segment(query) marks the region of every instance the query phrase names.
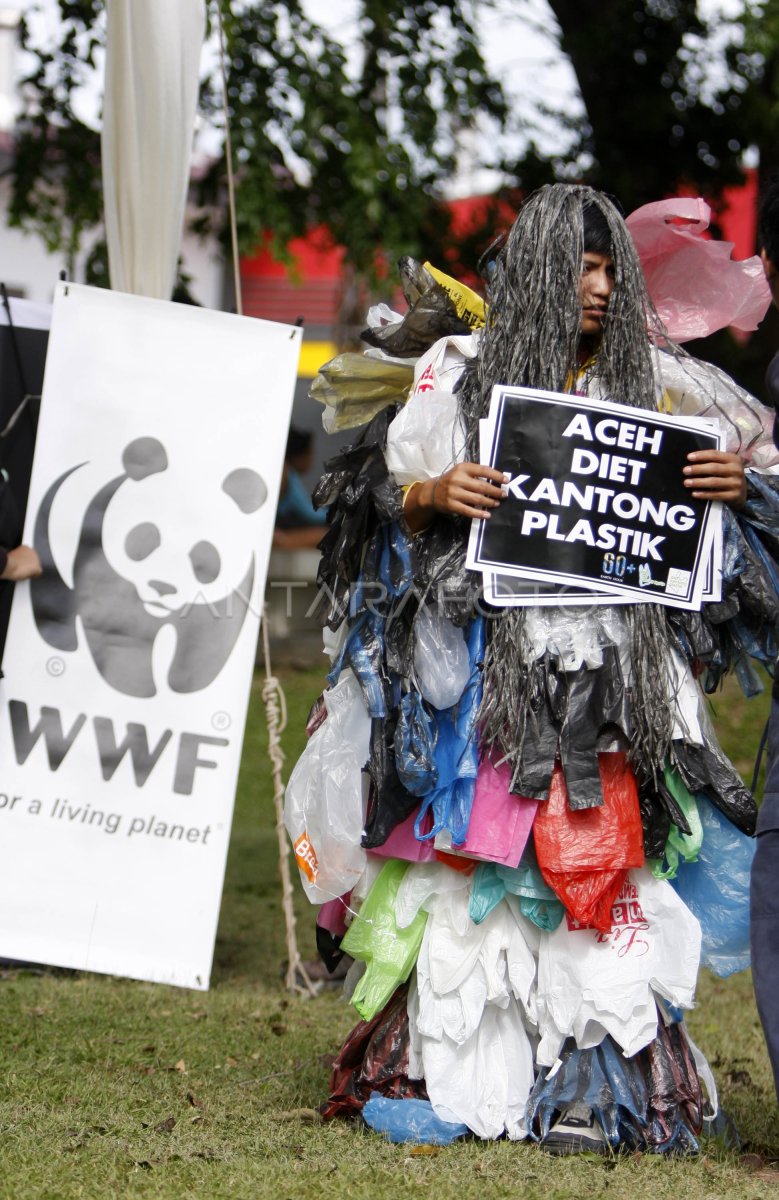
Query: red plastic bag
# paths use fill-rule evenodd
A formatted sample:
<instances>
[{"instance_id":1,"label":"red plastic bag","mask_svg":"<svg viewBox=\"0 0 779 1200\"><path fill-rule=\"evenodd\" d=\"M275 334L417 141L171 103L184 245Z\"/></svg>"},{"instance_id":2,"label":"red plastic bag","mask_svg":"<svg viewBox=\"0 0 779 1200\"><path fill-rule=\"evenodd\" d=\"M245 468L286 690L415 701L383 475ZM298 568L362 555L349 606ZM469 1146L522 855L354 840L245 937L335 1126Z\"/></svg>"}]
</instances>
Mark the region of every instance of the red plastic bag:
<instances>
[{"instance_id":1,"label":"red plastic bag","mask_svg":"<svg viewBox=\"0 0 779 1200\"><path fill-rule=\"evenodd\" d=\"M624 753L599 754L599 764L604 800L603 806L570 811L564 776L559 763L555 766L548 801L540 804L533 828L536 852L543 879L554 891L572 917L581 924L606 932L611 929L611 908L630 868L644 865L643 838L636 779Z\"/></svg>"}]
</instances>

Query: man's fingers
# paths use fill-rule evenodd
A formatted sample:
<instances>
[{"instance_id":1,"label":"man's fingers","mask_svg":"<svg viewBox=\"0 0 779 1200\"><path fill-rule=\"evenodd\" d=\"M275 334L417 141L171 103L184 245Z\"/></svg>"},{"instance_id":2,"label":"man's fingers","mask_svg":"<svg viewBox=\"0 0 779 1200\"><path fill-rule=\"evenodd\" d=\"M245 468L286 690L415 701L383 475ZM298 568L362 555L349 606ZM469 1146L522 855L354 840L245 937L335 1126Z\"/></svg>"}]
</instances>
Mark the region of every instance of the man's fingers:
<instances>
[{"instance_id":1,"label":"man's fingers","mask_svg":"<svg viewBox=\"0 0 779 1200\"><path fill-rule=\"evenodd\" d=\"M465 516L469 518L484 519L488 519L491 515L489 511L482 509L457 501L452 503L451 511L456 514Z\"/></svg>"},{"instance_id":2,"label":"man's fingers","mask_svg":"<svg viewBox=\"0 0 779 1200\"><path fill-rule=\"evenodd\" d=\"M479 477L487 479L491 479L500 484L504 482L504 474L496 468L481 464L471 462L460 464L460 467L468 474L474 477Z\"/></svg>"},{"instance_id":3,"label":"man's fingers","mask_svg":"<svg viewBox=\"0 0 779 1200\"><path fill-rule=\"evenodd\" d=\"M687 466L682 470L686 478L697 478L703 476L711 476L740 478L743 472L738 467L729 462L708 462Z\"/></svg>"},{"instance_id":4,"label":"man's fingers","mask_svg":"<svg viewBox=\"0 0 779 1200\"><path fill-rule=\"evenodd\" d=\"M738 462L738 456L730 452L712 449L705 449L691 452L687 455L688 462L693 463L713 462L726 463Z\"/></svg>"},{"instance_id":5,"label":"man's fingers","mask_svg":"<svg viewBox=\"0 0 779 1200\"><path fill-rule=\"evenodd\" d=\"M480 507L488 509L493 509L499 506L500 501L498 497L494 499L483 493L459 489L451 494L451 500L473 507Z\"/></svg>"}]
</instances>

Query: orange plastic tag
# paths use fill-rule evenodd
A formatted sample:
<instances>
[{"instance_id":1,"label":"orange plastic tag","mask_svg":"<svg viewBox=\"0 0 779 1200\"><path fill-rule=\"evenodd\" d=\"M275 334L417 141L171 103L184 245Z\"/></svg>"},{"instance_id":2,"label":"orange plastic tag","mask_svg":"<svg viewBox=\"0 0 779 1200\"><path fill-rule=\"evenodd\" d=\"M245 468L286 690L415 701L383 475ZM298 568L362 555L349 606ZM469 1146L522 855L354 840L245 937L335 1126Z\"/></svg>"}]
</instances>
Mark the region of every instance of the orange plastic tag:
<instances>
[{"instance_id":1,"label":"orange plastic tag","mask_svg":"<svg viewBox=\"0 0 779 1200\"><path fill-rule=\"evenodd\" d=\"M315 883L318 872L318 862L316 854L305 830L294 843L294 852L299 869L304 872L311 883Z\"/></svg>"}]
</instances>

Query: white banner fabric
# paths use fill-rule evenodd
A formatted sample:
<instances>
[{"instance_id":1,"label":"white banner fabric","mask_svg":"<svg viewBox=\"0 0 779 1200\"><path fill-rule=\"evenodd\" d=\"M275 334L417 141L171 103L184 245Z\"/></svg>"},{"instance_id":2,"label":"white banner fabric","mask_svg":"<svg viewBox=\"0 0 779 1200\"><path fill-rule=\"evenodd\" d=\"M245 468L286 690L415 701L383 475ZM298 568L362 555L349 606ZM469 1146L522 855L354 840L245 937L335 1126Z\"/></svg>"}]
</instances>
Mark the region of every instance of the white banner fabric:
<instances>
[{"instance_id":1,"label":"white banner fabric","mask_svg":"<svg viewBox=\"0 0 779 1200\"><path fill-rule=\"evenodd\" d=\"M206 22L205 0L108 0L103 121L101 140L105 221L111 281L113 289L169 300L174 285L189 181L199 83L199 67Z\"/></svg>"},{"instance_id":2,"label":"white banner fabric","mask_svg":"<svg viewBox=\"0 0 779 1200\"><path fill-rule=\"evenodd\" d=\"M16 587L0 690L0 834L4 853L0 884L0 955L196 988L208 987L259 621L301 339L300 330L279 324L63 283L56 294L24 541L36 545L44 565L43 577Z\"/></svg>"}]
</instances>

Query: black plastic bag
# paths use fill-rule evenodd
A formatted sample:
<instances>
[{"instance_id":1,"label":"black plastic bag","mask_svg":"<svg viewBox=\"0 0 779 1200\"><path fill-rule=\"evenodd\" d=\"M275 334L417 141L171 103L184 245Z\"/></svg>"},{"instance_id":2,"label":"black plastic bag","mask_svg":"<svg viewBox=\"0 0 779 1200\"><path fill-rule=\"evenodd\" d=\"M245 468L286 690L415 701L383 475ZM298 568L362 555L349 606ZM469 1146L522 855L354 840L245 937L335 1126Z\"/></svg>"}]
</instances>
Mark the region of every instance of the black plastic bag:
<instances>
[{"instance_id":1,"label":"black plastic bag","mask_svg":"<svg viewBox=\"0 0 779 1200\"><path fill-rule=\"evenodd\" d=\"M677 741L673 743L672 751L674 762L684 783L691 793L703 792L738 829L750 836L755 834L758 808L753 797L729 761L718 747L712 744L707 746L692 745Z\"/></svg>"},{"instance_id":2,"label":"black plastic bag","mask_svg":"<svg viewBox=\"0 0 779 1200\"><path fill-rule=\"evenodd\" d=\"M365 330L361 335L362 340L372 346L378 347L393 358L418 357L443 336L469 334L472 329L458 316L455 304L446 291L420 263L409 257L402 257L398 263L404 294L410 309L399 322L379 328Z\"/></svg>"},{"instance_id":3,"label":"black plastic bag","mask_svg":"<svg viewBox=\"0 0 779 1200\"><path fill-rule=\"evenodd\" d=\"M385 717L372 720L369 758L366 769L371 781L365 831L361 843L364 848L369 849L382 845L396 826L404 820L418 807L419 799L406 790L398 775L394 750L395 730L398 713L397 709Z\"/></svg>"}]
</instances>

